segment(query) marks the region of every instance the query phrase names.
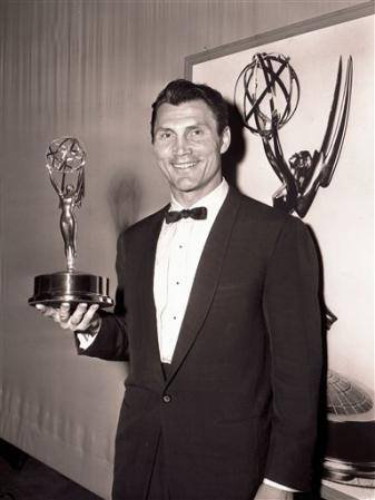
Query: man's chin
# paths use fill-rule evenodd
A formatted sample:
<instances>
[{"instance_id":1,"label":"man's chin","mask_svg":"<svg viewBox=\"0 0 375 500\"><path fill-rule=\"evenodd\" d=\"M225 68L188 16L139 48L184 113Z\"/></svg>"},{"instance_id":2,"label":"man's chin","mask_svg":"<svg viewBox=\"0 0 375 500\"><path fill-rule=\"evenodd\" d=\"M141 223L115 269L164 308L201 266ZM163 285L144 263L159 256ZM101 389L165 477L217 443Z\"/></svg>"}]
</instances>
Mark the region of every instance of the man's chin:
<instances>
[{"instance_id":1,"label":"man's chin","mask_svg":"<svg viewBox=\"0 0 375 500\"><path fill-rule=\"evenodd\" d=\"M187 180L184 182L179 182L174 184L173 187L173 191L176 191L182 193L191 193L199 190L199 186L195 183L194 183Z\"/></svg>"}]
</instances>

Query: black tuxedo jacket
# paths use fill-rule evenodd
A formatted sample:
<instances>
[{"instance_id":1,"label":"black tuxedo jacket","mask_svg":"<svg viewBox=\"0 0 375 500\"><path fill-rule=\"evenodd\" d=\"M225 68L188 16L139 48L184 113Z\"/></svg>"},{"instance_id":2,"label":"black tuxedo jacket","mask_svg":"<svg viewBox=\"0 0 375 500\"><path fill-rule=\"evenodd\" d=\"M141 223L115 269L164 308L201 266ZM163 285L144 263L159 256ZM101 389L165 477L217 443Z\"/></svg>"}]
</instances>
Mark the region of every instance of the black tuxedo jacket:
<instances>
[{"instance_id":1,"label":"black tuxedo jacket","mask_svg":"<svg viewBox=\"0 0 375 500\"><path fill-rule=\"evenodd\" d=\"M316 437L318 397L321 374L321 316L318 297L318 265L311 237L301 221L244 196L231 189L207 240L197 271L168 378L163 377L158 347L155 307L153 297L153 279L155 250L166 208L138 223L119 236L117 262L119 294L126 313L119 315L105 314L99 336L85 354L113 360L129 359L129 373L126 383L126 392L118 422L113 495L116 500L140 500L145 498L160 436L163 440L170 492L172 500L250 500L264 477L303 491L310 487L314 445Z\"/></svg>"}]
</instances>

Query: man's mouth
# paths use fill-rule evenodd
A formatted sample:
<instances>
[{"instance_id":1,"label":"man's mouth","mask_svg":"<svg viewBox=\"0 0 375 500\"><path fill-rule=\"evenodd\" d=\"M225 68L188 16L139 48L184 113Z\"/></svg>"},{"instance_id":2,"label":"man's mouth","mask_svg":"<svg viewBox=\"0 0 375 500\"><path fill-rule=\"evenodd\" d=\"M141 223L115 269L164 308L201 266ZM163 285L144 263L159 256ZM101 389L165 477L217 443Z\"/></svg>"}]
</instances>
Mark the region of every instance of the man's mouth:
<instances>
[{"instance_id":1,"label":"man's mouth","mask_svg":"<svg viewBox=\"0 0 375 500\"><path fill-rule=\"evenodd\" d=\"M197 161L193 161L191 162L186 162L172 163L173 167L179 169L183 170L184 169L192 168L197 165L198 162Z\"/></svg>"}]
</instances>

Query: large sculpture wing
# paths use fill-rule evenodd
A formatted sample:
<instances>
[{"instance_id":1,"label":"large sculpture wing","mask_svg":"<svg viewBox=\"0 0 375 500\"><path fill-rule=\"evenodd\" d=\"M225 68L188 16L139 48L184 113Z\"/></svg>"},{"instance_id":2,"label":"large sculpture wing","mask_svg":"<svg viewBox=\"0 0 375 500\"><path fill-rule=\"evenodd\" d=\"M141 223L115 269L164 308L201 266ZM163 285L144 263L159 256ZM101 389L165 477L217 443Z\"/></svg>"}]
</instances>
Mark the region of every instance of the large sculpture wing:
<instances>
[{"instance_id":1,"label":"large sculpture wing","mask_svg":"<svg viewBox=\"0 0 375 500\"><path fill-rule=\"evenodd\" d=\"M335 88L334 97L329 117L326 131L319 154L320 159L323 163L323 168L321 173L319 185L322 187L327 187L331 181L340 156L347 127L351 99L353 75L353 61L351 55L348 60L346 73L345 84L341 103L339 102L340 98L340 93L342 81L342 58L340 58Z\"/></svg>"}]
</instances>

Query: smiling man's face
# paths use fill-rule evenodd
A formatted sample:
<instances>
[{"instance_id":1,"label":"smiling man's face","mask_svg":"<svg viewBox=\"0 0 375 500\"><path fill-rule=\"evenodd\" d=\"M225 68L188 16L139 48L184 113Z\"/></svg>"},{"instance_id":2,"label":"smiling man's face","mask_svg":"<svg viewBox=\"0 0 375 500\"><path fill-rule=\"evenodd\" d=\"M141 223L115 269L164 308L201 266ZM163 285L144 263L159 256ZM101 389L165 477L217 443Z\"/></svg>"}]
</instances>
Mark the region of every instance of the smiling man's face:
<instances>
[{"instance_id":1,"label":"smiling man's face","mask_svg":"<svg viewBox=\"0 0 375 500\"><path fill-rule=\"evenodd\" d=\"M154 141L153 145L157 163L168 181L172 194L181 205L188 207L209 193L219 185L222 179L221 164L221 155L228 149L230 142L230 131L227 126L220 137L218 134L215 116L207 104L202 100L194 100L175 105L167 103L162 104L158 110L154 130Z\"/></svg>"}]
</instances>

